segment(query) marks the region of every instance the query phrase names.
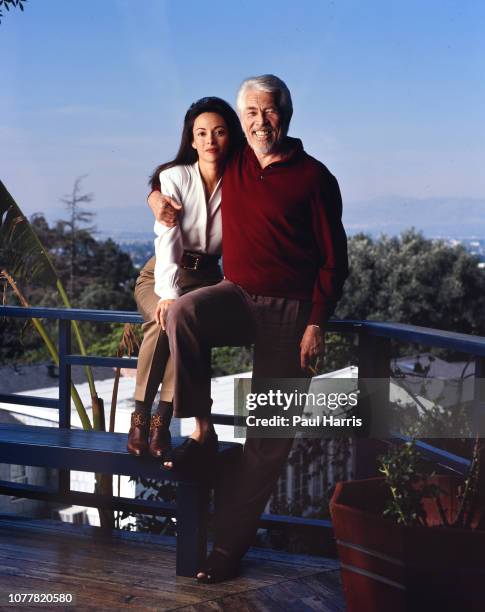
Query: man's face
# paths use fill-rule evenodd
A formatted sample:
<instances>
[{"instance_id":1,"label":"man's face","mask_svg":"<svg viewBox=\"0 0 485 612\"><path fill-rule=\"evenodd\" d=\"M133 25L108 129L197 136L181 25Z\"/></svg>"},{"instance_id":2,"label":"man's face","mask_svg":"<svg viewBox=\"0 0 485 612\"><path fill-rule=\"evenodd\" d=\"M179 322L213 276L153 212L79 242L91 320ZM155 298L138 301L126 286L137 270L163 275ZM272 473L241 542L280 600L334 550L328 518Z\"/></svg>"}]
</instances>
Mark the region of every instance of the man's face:
<instances>
[{"instance_id":1,"label":"man's face","mask_svg":"<svg viewBox=\"0 0 485 612\"><path fill-rule=\"evenodd\" d=\"M273 94L255 90L249 90L245 96L244 103L241 115L241 121L243 129L249 144L256 154L267 155L276 152L283 138L283 133L281 123L281 116Z\"/></svg>"}]
</instances>

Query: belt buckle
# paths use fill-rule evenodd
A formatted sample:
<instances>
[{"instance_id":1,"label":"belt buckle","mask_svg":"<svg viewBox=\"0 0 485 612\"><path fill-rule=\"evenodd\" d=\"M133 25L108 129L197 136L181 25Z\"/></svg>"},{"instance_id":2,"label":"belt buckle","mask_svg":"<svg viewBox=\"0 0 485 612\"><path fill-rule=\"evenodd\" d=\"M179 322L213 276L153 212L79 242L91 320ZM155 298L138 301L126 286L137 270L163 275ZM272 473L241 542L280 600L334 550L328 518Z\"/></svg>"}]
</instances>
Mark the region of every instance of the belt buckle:
<instances>
[{"instance_id":1,"label":"belt buckle","mask_svg":"<svg viewBox=\"0 0 485 612\"><path fill-rule=\"evenodd\" d=\"M184 255L185 255L185 259L189 258L191 262L192 263L186 263L183 267L186 269L195 271L198 269L200 261L201 258L198 255L186 252Z\"/></svg>"}]
</instances>

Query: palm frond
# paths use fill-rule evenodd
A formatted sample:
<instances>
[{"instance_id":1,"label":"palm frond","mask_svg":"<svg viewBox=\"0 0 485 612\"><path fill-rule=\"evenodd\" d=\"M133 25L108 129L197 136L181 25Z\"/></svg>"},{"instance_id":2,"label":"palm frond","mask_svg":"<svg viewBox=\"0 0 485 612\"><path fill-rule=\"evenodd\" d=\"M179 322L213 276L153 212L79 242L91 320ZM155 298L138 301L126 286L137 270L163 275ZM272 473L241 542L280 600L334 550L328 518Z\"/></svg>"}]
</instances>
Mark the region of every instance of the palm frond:
<instances>
[{"instance_id":1,"label":"palm frond","mask_svg":"<svg viewBox=\"0 0 485 612\"><path fill-rule=\"evenodd\" d=\"M14 279L21 278L24 282L40 284L44 287L50 287L56 290L62 304L68 308L72 308L69 300L47 251L29 222L27 218L1 181L0 182L0 244L10 252L9 272ZM73 320L72 325L79 351L83 355L87 354L78 323ZM84 367L93 401L97 396L92 370L88 365Z\"/></svg>"}]
</instances>

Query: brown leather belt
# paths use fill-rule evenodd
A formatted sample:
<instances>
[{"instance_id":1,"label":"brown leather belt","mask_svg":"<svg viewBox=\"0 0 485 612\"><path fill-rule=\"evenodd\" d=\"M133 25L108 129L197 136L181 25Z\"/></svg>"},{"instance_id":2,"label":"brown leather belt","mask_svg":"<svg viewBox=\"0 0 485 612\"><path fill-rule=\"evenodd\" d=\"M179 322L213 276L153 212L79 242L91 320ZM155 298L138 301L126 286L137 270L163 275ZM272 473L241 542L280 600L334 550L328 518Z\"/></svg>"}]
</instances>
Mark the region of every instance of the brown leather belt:
<instances>
[{"instance_id":1,"label":"brown leather belt","mask_svg":"<svg viewBox=\"0 0 485 612\"><path fill-rule=\"evenodd\" d=\"M184 251L180 262L180 266L185 269L194 271L201 270L213 267L217 267L219 260L220 256L216 255L186 251Z\"/></svg>"}]
</instances>

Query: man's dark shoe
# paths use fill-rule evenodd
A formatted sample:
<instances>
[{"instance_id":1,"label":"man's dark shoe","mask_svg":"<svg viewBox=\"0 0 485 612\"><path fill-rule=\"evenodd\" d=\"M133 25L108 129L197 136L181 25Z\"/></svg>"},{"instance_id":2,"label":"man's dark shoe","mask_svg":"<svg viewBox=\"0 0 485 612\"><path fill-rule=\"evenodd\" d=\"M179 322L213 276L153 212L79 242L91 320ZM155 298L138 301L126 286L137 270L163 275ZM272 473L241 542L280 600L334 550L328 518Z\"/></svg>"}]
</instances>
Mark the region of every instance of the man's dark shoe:
<instances>
[{"instance_id":1,"label":"man's dark shoe","mask_svg":"<svg viewBox=\"0 0 485 612\"><path fill-rule=\"evenodd\" d=\"M203 472L215 460L218 450L218 438L216 433L212 430L201 443L189 437L181 445L170 451L166 454L164 461L172 463L172 468L166 468L187 472Z\"/></svg>"},{"instance_id":2,"label":"man's dark shoe","mask_svg":"<svg viewBox=\"0 0 485 612\"><path fill-rule=\"evenodd\" d=\"M151 416L149 451L152 456L158 458L163 458L171 449L171 435L169 429L160 414L156 413Z\"/></svg>"},{"instance_id":3,"label":"man's dark shoe","mask_svg":"<svg viewBox=\"0 0 485 612\"><path fill-rule=\"evenodd\" d=\"M148 423L146 418L139 412L134 411L131 415L131 426L128 435L128 439L127 448L128 452L137 456L140 456L148 452Z\"/></svg>"},{"instance_id":4,"label":"man's dark shoe","mask_svg":"<svg viewBox=\"0 0 485 612\"><path fill-rule=\"evenodd\" d=\"M196 577L198 584L212 584L221 582L232 579L238 576L240 569L240 559L224 554L217 550L213 550L209 555L205 564L199 571Z\"/></svg>"}]
</instances>

